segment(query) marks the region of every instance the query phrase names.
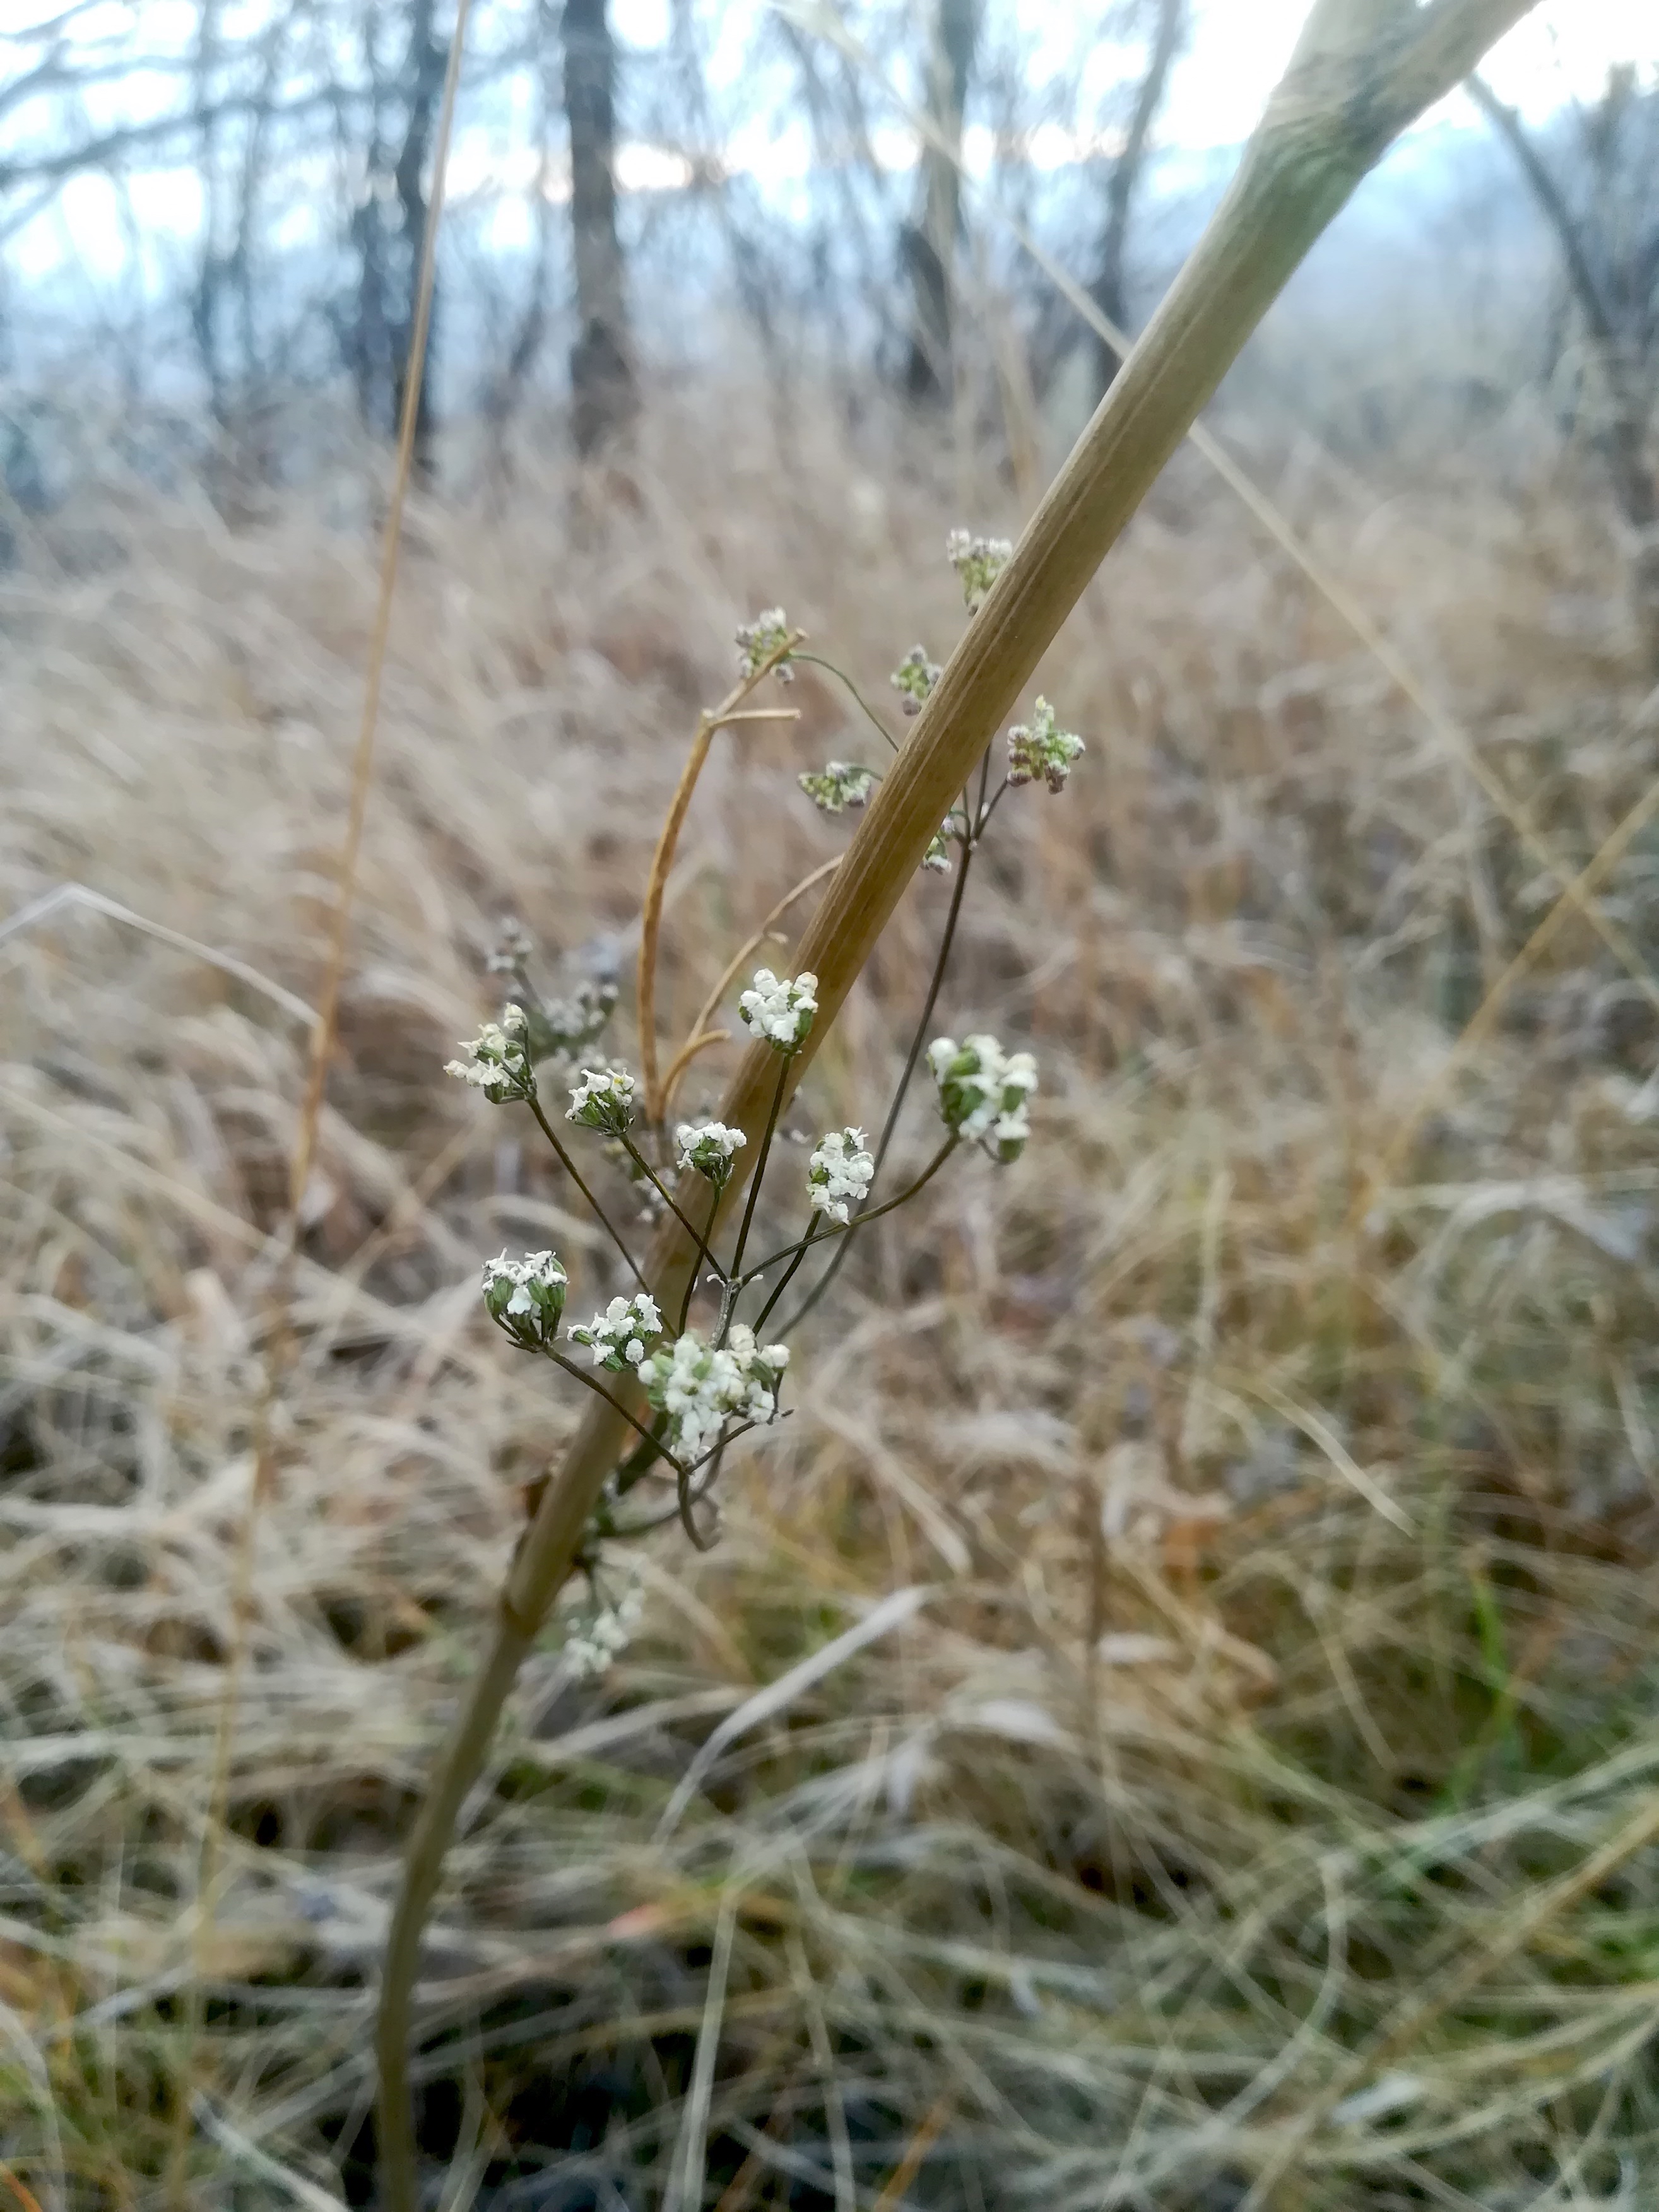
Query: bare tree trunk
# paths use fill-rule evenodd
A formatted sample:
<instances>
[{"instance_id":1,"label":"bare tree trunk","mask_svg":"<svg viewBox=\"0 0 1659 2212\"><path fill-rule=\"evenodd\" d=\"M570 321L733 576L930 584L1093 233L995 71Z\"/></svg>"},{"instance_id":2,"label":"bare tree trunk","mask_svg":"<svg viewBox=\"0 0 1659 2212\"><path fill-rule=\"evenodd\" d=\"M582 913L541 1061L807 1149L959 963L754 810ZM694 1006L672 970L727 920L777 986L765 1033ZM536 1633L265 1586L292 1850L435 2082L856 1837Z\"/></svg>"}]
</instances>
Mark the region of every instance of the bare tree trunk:
<instances>
[{"instance_id":1,"label":"bare tree trunk","mask_svg":"<svg viewBox=\"0 0 1659 2212\"><path fill-rule=\"evenodd\" d=\"M923 149L921 202L918 222L908 228L903 241L914 299L914 322L906 374L906 388L915 399L936 402L949 397L953 383L954 264L960 221L960 173L953 155L960 153L963 113L973 69L980 20L980 0L938 0L931 29L927 75L927 113L945 146L928 143Z\"/></svg>"},{"instance_id":2,"label":"bare tree trunk","mask_svg":"<svg viewBox=\"0 0 1659 2212\"><path fill-rule=\"evenodd\" d=\"M410 362L417 295L428 216L425 174L445 70L445 54L435 36L434 0L413 0L407 63L408 109L404 138L394 171L394 183L402 214L405 281L397 340L392 419L394 425L401 420ZM434 471L437 422L430 363L436 346L437 295L434 286L427 341L428 370L421 380L415 429L414 468L420 480L430 483Z\"/></svg>"},{"instance_id":3,"label":"bare tree trunk","mask_svg":"<svg viewBox=\"0 0 1659 2212\"><path fill-rule=\"evenodd\" d=\"M1097 272L1090 291L1094 302L1119 331L1129 327L1126 286L1126 253L1132 205L1146 161L1152 126L1164 100L1172 67L1186 37L1188 0L1155 0L1156 15L1146 70L1138 90L1123 146L1113 161L1107 191L1107 210ZM1117 372L1120 356L1103 339L1096 341L1097 391L1103 394Z\"/></svg>"},{"instance_id":4,"label":"bare tree trunk","mask_svg":"<svg viewBox=\"0 0 1659 2212\"><path fill-rule=\"evenodd\" d=\"M1555 241L1603 391L1605 405L1599 441L1616 503L1636 543L1631 579L1635 615L1650 673L1659 678L1659 485L1646 452L1651 403L1650 379L1638 349L1623 337L1596 266L1590 240L1554 175L1515 112L1501 101L1477 75L1468 82L1471 95L1515 155L1529 190Z\"/></svg>"},{"instance_id":5,"label":"bare tree trunk","mask_svg":"<svg viewBox=\"0 0 1659 2212\"><path fill-rule=\"evenodd\" d=\"M565 104L571 150L573 239L579 328L571 355L573 427L577 451L586 457L624 428L636 405L616 203L614 95L615 49L604 0L565 0L563 23Z\"/></svg>"}]
</instances>

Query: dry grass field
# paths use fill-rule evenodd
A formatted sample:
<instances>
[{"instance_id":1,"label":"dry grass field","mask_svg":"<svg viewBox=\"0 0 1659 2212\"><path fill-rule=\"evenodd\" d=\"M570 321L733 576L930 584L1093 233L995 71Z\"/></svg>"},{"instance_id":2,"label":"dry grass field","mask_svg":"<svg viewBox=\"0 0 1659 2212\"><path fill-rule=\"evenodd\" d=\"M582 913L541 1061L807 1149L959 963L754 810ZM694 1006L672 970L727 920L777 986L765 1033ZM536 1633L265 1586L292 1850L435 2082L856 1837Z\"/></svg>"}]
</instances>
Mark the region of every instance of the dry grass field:
<instances>
[{"instance_id":1,"label":"dry grass field","mask_svg":"<svg viewBox=\"0 0 1659 2212\"><path fill-rule=\"evenodd\" d=\"M1639 2212L1659 2203L1659 1030L1653 836L1631 840L1598 894L1639 975L1572 919L1457 1041L1558 894L1536 843L1579 868L1653 782L1659 720L1620 626L1620 573L1594 492L1565 472L1450 452L1412 483L1300 449L1273 474L1310 544L1467 734L1484 787L1295 565L1187 453L1070 621L1040 681L1090 746L1066 793L1011 793L978 868L938 1026L994 1029L1040 1055L1035 1141L1012 1170L964 1159L868 1240L796 1343L794 1418L732 1455L722 1542L702 1558L671 1528L643 1551L641 1631L601 1681L572 1684L550 1631L455 1849L423 1979L422 2137L434 2207L1085 2212ZM528 1123L442 1079L441 1063L494 1006L483 960L503 914L532 933L549 981L611 962L627 982L649 852L698 710L729 683L733 624L776 599L885 707L887 672L917 637L940 658L964 619L945 532L1020 520L991 468L880 418L773 439L758 396L735 390L653 408L631 483L585 501L545 462L486 498L416 509L400 595L336 1065L312 1185L244 1638L234 1595L275 1324L273 1254L326 933L375 576L371 533L298 498L233 531L208 506L118 487L39 527L0 580L0 909L78 883L150 927L66 899L0 941L0 2204L27 2211L372 2203L368 2025L398 1842L538 1476L578 1416L577 1391L489 1329L476 1271L501 1244L557 1244L584 1311L617 1285ZM807 669L785 698L802 716L719 738L671 882L663 993L675 1032L772 902L846 836L802 799L795 773L863 747L835 686ZM880 1120L949 894L923 875L811 1073L799 1128ZM694 1064L685 1102L716 1102L719 1053ZM900 1164L933 1146L918 1094Z\"/></svg>"}]
</instances>

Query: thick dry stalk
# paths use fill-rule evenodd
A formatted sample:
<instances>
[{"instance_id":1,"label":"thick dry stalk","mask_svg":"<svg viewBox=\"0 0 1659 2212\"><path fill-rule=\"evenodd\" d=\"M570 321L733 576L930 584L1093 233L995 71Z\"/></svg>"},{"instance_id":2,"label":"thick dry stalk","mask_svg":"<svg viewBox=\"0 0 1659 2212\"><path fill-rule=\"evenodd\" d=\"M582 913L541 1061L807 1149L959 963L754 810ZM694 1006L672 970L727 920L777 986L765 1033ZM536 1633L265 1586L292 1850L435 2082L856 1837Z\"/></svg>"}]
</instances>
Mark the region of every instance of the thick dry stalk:
<instances>
[{"instance_id":1,"label":"thick dry stalk","mask_svg":"<svg viewBox=\"0 0 1659 2212\"><path fill-rule=\"evenodd\" d=\"M796 968L817 973L819 1013L805 1049L788 1066L783 1103L830 1026L957 795L1086 585L1282 286L1395 135L1464 76L1496 38L1526 13L1532 0L1439 0L1426 8L1393 0L1319 0L1225 198L1022 537L1012 559L968 629L858 830L796 955ZM386 2212L416 2212L407 2048L422 1932L438 1888L456 1814L484 1763L498 1717L523 1658L570 1571L601 1488L630 1431L618 1410L596 1404L544 1492L507 1576L491 1647L444 1749L411 1838L388 1940L377 2037ZM779 1098L777 1055L757 1043L738 1065L720 1115L755 1142ZM672 1217L660 1226L644 1270L665 1311L677 1311L695 1255ZM728 1205L745 1180L741 1165L723 1196Z\"/></svg>"}]
</instances>

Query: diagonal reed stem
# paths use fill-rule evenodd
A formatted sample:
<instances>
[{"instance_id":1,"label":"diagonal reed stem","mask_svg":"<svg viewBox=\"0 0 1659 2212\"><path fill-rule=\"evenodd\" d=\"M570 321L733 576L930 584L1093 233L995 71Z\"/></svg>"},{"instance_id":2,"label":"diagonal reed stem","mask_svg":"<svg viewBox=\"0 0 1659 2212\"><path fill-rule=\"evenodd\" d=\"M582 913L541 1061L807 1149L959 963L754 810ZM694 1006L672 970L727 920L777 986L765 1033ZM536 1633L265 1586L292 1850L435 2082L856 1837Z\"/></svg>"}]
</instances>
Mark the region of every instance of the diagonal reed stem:
<instances>
[{"instance_id":1,"label":"diagonal reed stem","mask_svg":"<svg viewBox=\"0 0 1659 2212\"><path fill-rule=\"evenodd\" d=\"M1023 535L1012 558L966 631L855 835L794 957L817 977L818 1018L779 1091L772 1048L757 1042L738 1064L720 1118L754 1139L811 1061L957 793L1103 558L1283 286L1395 137L1464 76L1532 0L1443 0L1382 12L1372 0L1319 0L1224 200ZM410 1838L385 1956L376 2039L384 2212L416 2212L416 2177L408 2050L422 1930L439 1887L456 1815L484 1763L500 1713L543 1618L571 1571L595 1503L629 1432L618 1410L595 1403L544 1492L508 1571L492 1643L441 1753ZM674 1310L696 1255L672 1218L660 1226L644 1270L665 1310ZM726 1189L728 1202L744 1180L741 1170Z\"/></svg>"}]
</instances>

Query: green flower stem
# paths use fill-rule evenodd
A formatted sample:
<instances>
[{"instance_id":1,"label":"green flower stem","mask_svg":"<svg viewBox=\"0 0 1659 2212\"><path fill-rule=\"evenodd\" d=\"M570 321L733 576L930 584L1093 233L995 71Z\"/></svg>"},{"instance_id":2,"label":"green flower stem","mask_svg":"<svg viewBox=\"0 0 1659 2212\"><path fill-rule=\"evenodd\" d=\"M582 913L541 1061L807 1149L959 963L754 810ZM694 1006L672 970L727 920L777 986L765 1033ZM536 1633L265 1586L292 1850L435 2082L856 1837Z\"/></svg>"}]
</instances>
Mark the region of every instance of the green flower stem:
<instances>
[{"instance_id":1,"label":"green flower stem","mask_svg":"<svg viewBox=\"0 0 1659 2212\"><path fill-rule=\"evenodd\" d=\"M850 678L835 664L816 653L795 651L789 656L792 660L808 663L823 669L836 677L844 686L868 720L893 752L897 755L901 748L884 724L870 706ZM881 779L876 771L869 771L878 781Z\"/></svg>"},{"instance_id":2,"label":"green flower stem","mask_svg":"<svg viewBox=\"0 0 1659 2212\"><path fill-rule=\"evenodd\" d=\"M647 1279L634 1259L623 1238L610 1219L580 1175L568 1152L542 1109L538 1097L532 1091L526 1099L533 1115L560 1163L617 1249L641 1291L648 1291Z\"/></svg>"}]
</instances>

